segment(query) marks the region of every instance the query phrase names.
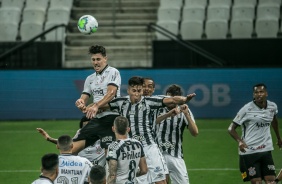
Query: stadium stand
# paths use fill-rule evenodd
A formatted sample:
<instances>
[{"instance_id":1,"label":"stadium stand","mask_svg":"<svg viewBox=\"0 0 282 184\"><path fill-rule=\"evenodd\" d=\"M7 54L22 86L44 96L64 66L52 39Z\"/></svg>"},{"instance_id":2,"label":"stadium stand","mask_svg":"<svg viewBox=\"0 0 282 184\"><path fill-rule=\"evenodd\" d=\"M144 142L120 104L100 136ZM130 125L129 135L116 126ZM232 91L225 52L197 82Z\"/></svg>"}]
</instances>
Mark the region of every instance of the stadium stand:
<instances>
[{"instance_id":1,"label":"stadium stand","mask_svg":"<svg viewBox=\"0 0 282 184\"><path fill-rule=\"evenodd\" d=\"M163 7L161 6L158 10L158 20L166 21L175 20L173 21L178 21L180 20L181 8L182 7Z\"/></svg>"},{"instance_id":2,"label":"stadium stand","mask_svg":"<svg viewBox=\"0 0 282 184\"><path fill-rule=\"evenodd\" d=\"M1 0L1 6L2 8L6 7L10 7L17 8L20 10L23 8L25 1L26 0Z\"/></svg>"},{"instance_id":3,"label":"stadium stand","mask_svg":"<svg viewBox=\"0 0 282 184\"><path fill-rule=\"evenodd\" d=\"M160 7L164 7L173 8L173 7L180 8L183 6L183 1L181 0L160 0Z\"/></svg>"},{"instance_id":4,"label":"stadium stand","mask_svg":"<svg viewBox=\"0 0 282 184\"><path fill-rule=\"evenodd\" d=\"M205 8L207 5L207 0L185 0L185 6L188 7L186 6L193 7L200 7Z\"/></svg>"},{"instance_id":5,"label":"stadium stand","mask_svg":"<svg viewBox=\"0 0 282 184\"><path fill-rule=\"evenodd\" d=\"M159 20L161 21L157 21L157 25L163 28L176 35L178 35L178 34L179 28L178 30L179 23L177 19L177 21L175 20L165 21ZM156 34L158 40L170 40L170 38L158 32Z\"/></svg>"}]
</instances>

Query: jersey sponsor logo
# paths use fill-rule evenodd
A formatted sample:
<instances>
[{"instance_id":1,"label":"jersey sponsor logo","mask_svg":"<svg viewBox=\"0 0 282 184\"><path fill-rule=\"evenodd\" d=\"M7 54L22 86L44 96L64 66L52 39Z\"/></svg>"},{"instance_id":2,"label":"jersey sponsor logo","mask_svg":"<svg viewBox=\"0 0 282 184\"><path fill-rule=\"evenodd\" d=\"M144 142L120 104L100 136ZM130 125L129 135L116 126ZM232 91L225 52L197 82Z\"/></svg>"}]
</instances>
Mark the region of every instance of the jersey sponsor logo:
<instances>
[{"instance_id":1,"label":"jersey sponsor logo","mask_svg":"<svg viewBox=\"0 0 282 184\"><path fill-rule=\"evenodd\" d=\"M134 153L136 152L132 151L130 152L122 153L122 160L126 159L130 160L134 159L142 157L141 156L141 152Z\"/></svg>"},{"instance_id":2,"label":"jersey sponsor logo","mask_svg":"<svg viewBox=\"0 0 282 184\"><path fill-rule=\"evenodd\" d=\"M262 149L266 147L266 145L259 145L261 146L253 147L249 147L249 149L253 150L257 150Z\"/></svg>"},{"instance_id":3,"label":"jersey sponsor logo","mask_svg":"<svg viewBox=\"0 0 282 184\"><path fill-rule=\"evenodd\" d=\"M63 160L59 167L72 166L83 166L82 162L78 162L65 160L63 158Z\"/></svg>"},{"instance_id":4,"label":"jersey sponsor logo","mask_svg":"<svg viewBox=\"0 0 282 184\"><path fill-rule=\"evenodd\" d=\"M265 123L259 122L261 123L257 122L256 125L258 128L269 127L270 125L270 123Z\"/></svg>"},{"instance_id":5,"label":"jersey sponsor logo","mask_svg":"<svg viewBox=\"0 0 282 184\"><path fill-rule=\"evenodd\" d=\"M275 171L275 166L273 165L268 165L268 169L271 170Z\"/></svg>"},{"instance_id":6,"label":"jersey sponsor logo","mask_svg":"<svg viewBox=\"0 0 282 184\"><path fill-rule=\"evenodd\" d=\"M255 167L251 167L247 170L249 171L249 175L252 176L256 175L256 172Z\"/></svg>"},{"instance_id":7,"label":"jersey sponsor logo","mask_svg":"<svg viewBox=\"0 0 282 184\"><path fill-rule=\"evenodd\" d=\"M98 89L96 90L92 90L93 95L99 95L104 96L104 94L103 89Z\"/></svg>"},{"instance_id":8,"label":"jersey sponsor logo","mask_svg":"<svg viewBox=\"0 0 282 184\"><path fill-rule=\"evenodd\" d=\"M82 170L75 170L61 169L61 174L74 175L82 175Z\"/></svg>"},{"instance_id":9,"label":"jersey sponsor logo","mask_svg":"<svg viewBox=\"0 0 282 184\"><path fill-rule=\"evenodd\" d=\"M167 141L165 142L163 142L159 144L159 148L165 147L165 149L170 149L174 150L175 148L175 143L171 143Z\"/></svg>"},{"instance_id":10,"label":"jersey sponsor logo","mask_svg":"<svg viewBox=\"0 0 282 184\"><path fill-rule=\"evenodd\" d=\"M102 142L106 142L110 141L111 142L112 141L112 137L110 136L105 136L107 137L103 137L101 141Z\"/></svg>"},{"instance_id":11,"label":"jersey sponsor logo","mask_svg":"<svg viewBox=\"0 0 282 184\"><path fill-rule=\"evenodd\" d=\"M242 172L244 173L241 173L242 179L245 179L247 177L247 173L246 172Z\"/></svg>"},{"instance_id":12,"label":"jersey sponsor logo","mask_svg":"<svg viewBox=\"0 0 282 184\"><path fill-rule=\"evenodd\" d=\"M141 142L144 141L145 141L145 137L142 135L137 136L139 135L133 135L132 138L137 140Z\"/></svg>"}]
</instances>

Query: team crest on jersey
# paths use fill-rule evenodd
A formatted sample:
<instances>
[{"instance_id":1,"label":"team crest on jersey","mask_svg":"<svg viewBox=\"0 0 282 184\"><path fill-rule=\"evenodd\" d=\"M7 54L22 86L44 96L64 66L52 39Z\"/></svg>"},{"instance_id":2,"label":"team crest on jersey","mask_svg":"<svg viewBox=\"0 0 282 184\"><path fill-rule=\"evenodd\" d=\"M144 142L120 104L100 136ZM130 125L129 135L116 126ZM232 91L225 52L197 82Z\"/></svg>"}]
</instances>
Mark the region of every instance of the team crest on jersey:
<instances>
[{"instance_id":1,"label":"team crest on jersey","mask_svg":"<svg viewBox=\"0 0 282 184\"><path fill-rule=\"evenodd\" d=\"M154 172L158 172L162 171L162 170L159 166L155 168L154 171Z\"/></svg>"},{"instance_id":2,"label":"team crest on jersey","mask_svg":"<svg viewBox=\"0 0 282 184\"><path fill-rule=\"evenodd\" d=\"M247 170L249 171L249 175L252 176L256 175L256 172L255 167L251 167Z\"/></svg>"}]
</instances>

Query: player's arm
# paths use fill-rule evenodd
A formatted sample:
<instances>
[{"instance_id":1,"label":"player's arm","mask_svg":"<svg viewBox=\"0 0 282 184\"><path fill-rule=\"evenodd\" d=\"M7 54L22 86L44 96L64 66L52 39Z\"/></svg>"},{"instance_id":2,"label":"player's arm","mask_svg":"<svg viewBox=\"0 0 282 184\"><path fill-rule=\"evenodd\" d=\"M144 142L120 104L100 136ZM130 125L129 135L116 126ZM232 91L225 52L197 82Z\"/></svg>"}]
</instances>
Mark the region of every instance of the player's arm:
<instances>
[{"instance_id":1,"label":"player's arm","mask_svg":"<svg viewBox=\"0 0 282 184\"><path fill-rule=\"evenodd\" d=\"M180 108L184 115L186 119L189 123L188 128L190 132L191 135L193 136L197 136L199 132L198 133L198 128L195 122L192 118L190 113L189 108L187 104L184 104L180 106Z\"/></svg>"},{"instance_id":2,"label":"player's arm","mask_svg":"<svg viewBox=\"0 0 282 184\"><path fill-rule=\"evenodd\" d=\"M168 112L164 114L160 115L156 118L156 122L157 124L161 123L161 122L169 117L172 117L178 114L180 113L178 112L180 112L178 108L176 108L178 107L174 108Z\"/></svg>"},{"instance_id":3,"label":"player's arm","mask_svg":"<svg viewBox=\"0 0 282 184\"><path fill-rule=\"evenodd\" d=\"M275 114L274 116L271 124L274 130L277 140L277 145L280 147L278 148L282 148L282 143L279 131L278 122L277 116ZM282 177L282 174L281 175Z\"/></svg>"},{"instance_id":4,"label":"player's arm","mask_svg":"<svg viewBox=\"0 0 282 184\"><path fill-rule=\"evenodd\" d=\"M139 166L139 170L136 174L137 178L138 177L142 175L145 175L148 171L147 165L145 157L141 157L140 159Z\"/></svg>"},{"instance_id":5,"label":"player's arm","mask_svg":"<svg viewBox=\"0 0 282 184\"><path fill-rule=\"evenodd\" d=\"M236 130L236 129L238 126L238 124L237 124L233 122L232 122L229 127L228 130L229 133L233 139L237 142L238 142L240 151L242 152L246 152L245 148L249 148L248 147L244 141L240 138Z\"/></svg>"},{"instance_id":6,"label":"player's arm","mask_svg":"<svg viewBox=\"0 0 282 184\"><path fill-rule=\"evenodd\" d=\"M118 88L117 86L113 85L108 85L107 90L107 92L101 100L93 104L91 107L87 108L86 118L87 116L87 118L91 118L95 117L95 116L97 113L99 108L107 108L108 104L116 95Z\"/></svg>"},{"instance_id":7,"label":"player's arm","mask_svg":"<svg viewBox=\"0 0 282 184\"><path fill-rule=\"evenodd\" d=\"M40 128L36 128L37 130L44 138L45 139L50 142L56 144L57 144L57 139L50 137L49 135L44 129Z\"/></svg>"},{"instance_id":8,"label":"player's arm","mask_svg":"<svg viewBox=\"0 0 282 184\"><path fill-rule=\"evenodd\" d=\"M185 96L180 96L166 97L163 99L163 103L166 105L173 104L180 104L178 105L184 104L188 102L195 96L197 95L194 93L191 94L188 94L188 95L184 97Z\"/></svg>"},{"instance_id":9,"label":"player's arm","mask_svg":"<svg viewBox=\"0 0 282 184\"><path fill-rule=\"evenodd\" d=\"M116 183L116 179L117 175L116 177L117 171L117 160L110 159L108 162L109 172L109 174L107 180L107 184L114 184Z\"/></svg>"},{"instance_id":10,"label":"player's arm","mask_svg":"<svg viewBox=\"0 0 282 184\"><path fill-rule=\"evenodd\" d=\"M80 98L76 100L75 104L77 108L81 110L83 113L85 111L86 107L86 105L90 96L87 94L82 93Z\"/></svg>"}]
</instances>

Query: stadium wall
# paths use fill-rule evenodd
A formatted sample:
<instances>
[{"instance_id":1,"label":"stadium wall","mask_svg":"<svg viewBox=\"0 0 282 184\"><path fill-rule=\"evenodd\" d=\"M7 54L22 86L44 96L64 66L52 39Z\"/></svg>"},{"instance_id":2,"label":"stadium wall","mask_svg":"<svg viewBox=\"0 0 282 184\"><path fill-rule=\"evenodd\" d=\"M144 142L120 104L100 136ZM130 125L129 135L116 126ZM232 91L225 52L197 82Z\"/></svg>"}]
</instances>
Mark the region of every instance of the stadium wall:
<instances>
[{"instance_id":1,"label":"stadium wall","mask_svg":"<svg viewBox=\"0 0 282 184\"><path fill-rule=\"evenodd\" d=\"M269 100L276 102L278 107L282 107L282 68L274 69L264 69L181 69L147 70L143 69L127 70L124 69L120 70L122 78L122 84L121 91L122 95L126 95L127 81L131 76L137 76L152 77L156 83L156 89L155 94L163 94L169 84L178 84L183 88L184 94L196 92L197 96L188 103L196 118L234 118L238 110L246 103L252 99L252 86L257 83L264 83L268 86L269 94ZM17 120L40 119L79 119L82 114L74 105L76 100L80 96L85 78L93 72L91 68L86 70L12 70L0 71L0 120Z\"/></svg>"}]
</instances>

